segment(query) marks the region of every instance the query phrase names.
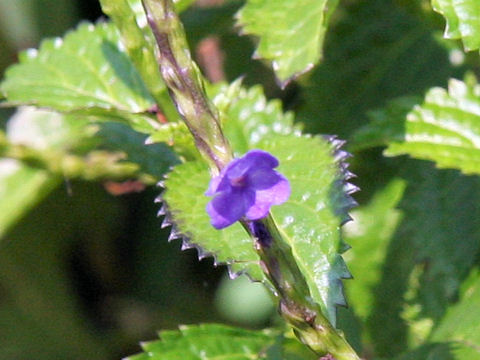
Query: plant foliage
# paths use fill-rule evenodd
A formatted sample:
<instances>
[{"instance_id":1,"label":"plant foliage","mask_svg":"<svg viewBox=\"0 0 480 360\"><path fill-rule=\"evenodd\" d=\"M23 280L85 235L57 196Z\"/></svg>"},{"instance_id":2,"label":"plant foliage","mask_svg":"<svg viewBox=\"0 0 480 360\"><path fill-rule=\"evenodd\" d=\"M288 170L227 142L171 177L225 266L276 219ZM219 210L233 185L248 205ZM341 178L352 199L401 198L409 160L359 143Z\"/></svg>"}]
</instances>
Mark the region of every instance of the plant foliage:
<instances>
[{"instance_id":1,"label":"plant foliage","mask_svg":"<svg viewBox=\"0 0 480 360\"><path fill-rule=\"evenodd\" d=\"M119 357L120 352L133 353L131 344L160 326L159 339L141 344L142 352L127 360L168 359L282 359L393 360L426 359L465 360L480 359L480 87L474 74L480 70L479 53L464 53L480 49L480 3L476 0L445 0L419 1L255 0L223 2L180 0L99 0L107 19L94 23L85 21L61 37L43 39L38 48L20 52L17 63L7 68L0 86L2 107L18 107L15 113L0 112L0 329L0 358L71 359ZM209 181L231 161L254 149L266 150L279 160L278 169L290 182L291 195L285 203L272 207L269 217L253 221L244 219L220 231L212 227L206 210ZM225 264L231 277L244 273L267 287L280 317L255 321L267 329L249 330L219 324L177 325L222 320L213 302L216 282ZM23 47L4 34L28 34L33 20L19 17L61 9L63 1L44 0L42 11L28 11L24 2L0 2L0 20L16 31L0 33L0 66L6 62L9 47ZM360 205L356 210L348 159L363 190L357 197ZM163 189L156 206L150 202L155 189L134 195L159 181ZM165 240L182 240L182 249L195 248L194 262L189 252L181 254ZM217 271L196 258L212 258ZM210 81L201 74L194 60L198 61ZM162 221L153 217L159 205ZM249 60L251 52L264 63ZM443 40L437 32L446 24Z\"/></svg>"}]
</instances>

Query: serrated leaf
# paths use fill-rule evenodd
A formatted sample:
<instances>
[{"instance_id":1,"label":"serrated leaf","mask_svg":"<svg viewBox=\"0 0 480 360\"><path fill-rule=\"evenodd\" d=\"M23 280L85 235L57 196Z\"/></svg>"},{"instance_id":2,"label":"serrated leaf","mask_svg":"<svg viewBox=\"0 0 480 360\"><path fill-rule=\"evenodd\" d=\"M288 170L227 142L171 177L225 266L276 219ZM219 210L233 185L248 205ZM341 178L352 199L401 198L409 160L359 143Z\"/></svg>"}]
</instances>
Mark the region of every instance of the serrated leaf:
<instances>
[{"instance_id":1,"label":"serrated leaf","mask_svg":"<svg viewBox=\"0 0 480 360\"><path fill-rule=\"evenodd\" d=\"M255 147L265 139L274 134L284 135L296 133L300 134L299 125L294 126L294 115L290 112L283 112L281 102L276 99L267 101L266 97L261 86L255 86L248 89L241 87L237 87L234 82L230 87L221 87L217 90L217 94L212 100L220 110L224 132L237 155L242 154ZM226 93L228 99L223 106L219 103Z\"/></svg>"},{"instance_id":2,"label":"serrated leaf","mask_svg":"<svg viewBox=\"0 0 480 360\"><path fill-rule=\"evenodd\" d=\"M142 347L145 352L141 354L126 358L125 360L171 360L183 359L187 360L202 359L206 360L225 359L251 360L260 359L287 359L291 360L298 359L315 359L315 355L309 351L296 340L282 337L276 333L268 330L260 331L253 331L216 324L202 324L193 326L181 326L178 331L163 331L158 334L161 340L142 343Z\"/></svg>"},{"instance_id":3,"label":"serrated leaf","mask_svg":"<svg viewBox=\"0 0 480 360\"><path fill-rule=\"evenodd\" d=\"M444 37L450 39L461 39L467 51L479 49L480 45L480 3L476 0L431 0L434 9L445 17L447 23L445 30Z\"/></svg>"},{"instance_id":4,"label":"serrated leaf","mask_svg":"<svg viewBox=\"0 0 480 360\"><path fill-rule=\"evenodd\" d=\"M146 142L147 144L160 143L164 143L170 146L175 152L179 156L185 160L198 160L201 156L199 152L195 146L193 138L185 123L186 122L170 122L166 124L162 124L160 128L156 130L147 138Z\"/></svg>"},{"instance_id":5,"label":"serrated leaf","mask_svg":"<svg viewBox=\"0 0 480 360\"><path fill-rule=\"evenodd\" d=\"M370 313L374 303L373 289L379 282L388 247L403 216L402 212L395 208L402 198L406 185L404 180L397 178L390 181L387 186L376 193L369 204L353 210L351 214L353 221L346 224L344 228L345 240L353 247L346 255L350 270L356 281L347 282L346 287L349 300L353 306L355 313L363 319L367 318Z\"/></svg>"},{"instance_id":6,"label":"serrated leaf","mask_svg":"<svg viewBox=\"0 0 480 360\"><path fill-rule=\"evenodd\" d=\"M94 125L90 125L87 119L70 116L65 116L59 113L35 108L36 107L22 106L17 109L16 113L10 118L6 124L6 136L9 142L40 150L52 149L66 151L80 146L85 147L92 145L92 141L86 140L95 133L96 129Z\"/></svg>"},{"instance_id":7,"label":"serrated leaf","mask_svg":"<svg viewBox=\"0 0 480 360\"><path fill-rule=\"evenodd\" d=\"M293 193L285 204L272 208L272 213L289 244L300 268L305 276L313 299L318 302L331 322L335 323L335 305L345 303L340 279L350 276L340 254L345 248L341 240L339 227L347 218L347 210L353 205L351 199L345 195L337 161L334 157L332 144L320 138L312 138L289 135L284 136L271 134L256 145L257 148L268 151L278 158L280 162L279 171L289 179ZM253 248L252 242L248 235L238 223L222 230L216 230L211 226L205 208L209 199L204 194L208 186L210 177L205 166L192 162L176 166L165 182L166 189L163 198L168 205L173 222L180 232L188 236L193 243L201 247L205 251L213 254L219 262L230 264L234 273L245 269L253 279L263 280L264 276L258 264L258 257Z\"/></svg>"},{"instance_id":8,"label":"serrated leaf","mask_svg":"<svg viewBox=\"0 0 480 360\"><path fill-rule=\"evenodd\" d=\"M356 203L346 194L351 192L344 184L339 168L339 164L334 157L334 145L320 138L289 136L267 137L261 144L261 148L277 156L280 162L279 171L289 179L292 190L290 198L281 206L272 208L273 216L286 236L298 265L306 279L313 299L320 304L323 312L334 326L336 322L336 305L346 305L341 280L351 276L340 254L347 249L341 238L340 226L350 219L347 212Z\"/></svg>"},{"instance_id":9,"label":"serrated leaf","mask_svg":"<svg viewBox=\"0 0 480 360\"><path fill-rule=\"evenodd\" d=\"M422 105L416 107L406 116L404 142L391 142L384 154L391 155L408 154L416 158L435 161L439 168L451 168L458 169L467 174L480 173L480 86L476 84L469 84L453 79L449 83L448 91L440 88L433 88L428 92Z\"/></svg>"},{"instance_id":10,"label":"serrated leaf","mask_svg":"<svg viewBox=\"0 0 480 360\"><path fill-rule=\"evenodd\" d=\"M449 52L434 35L429 24L428 14L408 13L403 6L407 2L392 0L361 1L343 2L334 26L330 27L325 46L325 58L313 72L301 90L296 111L297 118L305 123L306 132L335 134L342 138L349 139L352 131L367 122L366 113L370 110L383 107L387 100L402 96L423 96L426 90L433 86L442 86L449 77L461 76L465 70L461 67L453 67L449 60Z\"/></svg>"},{"instance_id":11,"label":"serrated leaf","mask_svg":"<svg viewBox=\"0 0 480 360\"><path fill-rule=\"evenodd\" d=\"M388 101L386 105L382 108L377 110L369 111L368 116L370 120L369 124L362 127L354 133L348 147L350 151L355 152L378 146L383 146L392 141L402 141L403 138L405 118L415 105L420 104L423 98L417 97L403 97Z\"/></svg>"},{"instance_id":12,"label":"serrated leaf","mask_svg":"<svg viewBox=\"0 0 480 360\"><path fill-rule=\"evenodd\" d=\"M20 54L20 63L12 66L6 72L5 79L0 85L0 89L3 93L9 105L29 104L65 112L75 112L87 115L129 122L142 129L156 128L156 121L145 113L155 104L133 65L122 49L118 32L112 24L102 23L95 25L83 23L74 31L69 32L64 38L43 40L39 50L31 49Z\"/></svg>"},{"instance_id":13,"label":"serrated leaf","mask_svg":"<svg viewBox=\"0 0 480 360\"><path fill-rule=\"evenodd\" d=\"M264 280L264 276L258 264L259 260L253 248L252 241L241 225L237 223L221 231L215 230L210 224L210 220L206 212L206 206L209 200L204 194L210 180L210 175L205 164L198 162L188 162L177 166L169 173L165 183L166 190L162 197L168 206L168 210L176 228L194 244L200 246L200 257L213 254L217 262L230 264L231 272L236 273L247 271L252 278L259 280Z\"/></svg>"},{"instance_id":14,"label":"serrated leaf","mask_svg":"<svg viewBox=\"0 0 480 360\"><path fill-rule=\"evenodd\" d=\"M423 103L414 107L406 116L397 116L390 111L392 106L388 107L382 116L377 116L371 124L357 134L357 142L365 144L365 139L370 139L370 144L379 144L383 141L388 145L384 155L393 156L407 154L415 158L434 161L439 168L449 168L458 169L467 174L480 173L480 87L472 77L466 82L450 79L448 90L440 88L432 88L428 92Z\"/></svg>"},{"instance_id":15,"label":"serrated leaf","mask_svg":"<svg viewBox=\"0 0 480 360\"><path fill-rule=\"evenodd\" d=\"M265 59L272 62L272 66L277 76L283 85L299 75L311 69L321 58L323 42L327 28L329 17L336 7L338 0L286 0L279 5L277 0L249 0L237 15L239 24L243 27L245 33L259 36L259 43L255 56Z\"/></svg>"},{"instance_id":16,"label":"serrated leaf","mask_svg":"<svg viewBox=\"0 0 480 360\"><path fill-rule=\"evenodd\" d=\"M266 358L266 351L275 341L275 337L264 332L246 330L220 325L212 324L194 326L182 326L179 331L166 331L160 332L159 336L161 340L144 343L142 343L142 348L146 353L128 358L125 360L156 359L160 360L195 359L199 359L212 360L221 358L224 359L239 359L249 360Z\"/></svg>"}]
</instances>

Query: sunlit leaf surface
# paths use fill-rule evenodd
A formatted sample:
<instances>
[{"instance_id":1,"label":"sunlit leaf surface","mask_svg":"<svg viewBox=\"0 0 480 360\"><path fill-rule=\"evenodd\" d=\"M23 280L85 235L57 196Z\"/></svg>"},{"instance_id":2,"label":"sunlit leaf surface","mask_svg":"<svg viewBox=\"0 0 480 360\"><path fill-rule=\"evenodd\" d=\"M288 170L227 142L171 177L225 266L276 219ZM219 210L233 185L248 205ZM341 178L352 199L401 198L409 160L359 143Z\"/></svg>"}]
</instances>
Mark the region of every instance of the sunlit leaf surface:
<instances>
[{"instance_id":1,"label":"sunlit leaf surface","mask_svg":"<svg viewBox=\"0 0 480 360\"><path fill-rule=\"evenodd\" d=\"M480 46L480 2L476 0L432 0L432 5L435 10L443 15L447 22L444 35L446 38L453 39L460 39L462 40L466 50L477 50Z\"/></svg>"},{"instance_id":2,"label":"sunlit leaf surface","mask_svg":"<svg viewBox=\"0 0 480 360\"><path fill-rule=\"evenodd\" d=\"M337 5L338 0L292 0L282 1L281 5L275 0L249 0L238 14L238 20L245 33L259 36L259 42L255 56L271 61L275 73L283 85L300 74L311 69L321 58L323 43L328 24L329 17Z\"/></svg>"}]
</instances>

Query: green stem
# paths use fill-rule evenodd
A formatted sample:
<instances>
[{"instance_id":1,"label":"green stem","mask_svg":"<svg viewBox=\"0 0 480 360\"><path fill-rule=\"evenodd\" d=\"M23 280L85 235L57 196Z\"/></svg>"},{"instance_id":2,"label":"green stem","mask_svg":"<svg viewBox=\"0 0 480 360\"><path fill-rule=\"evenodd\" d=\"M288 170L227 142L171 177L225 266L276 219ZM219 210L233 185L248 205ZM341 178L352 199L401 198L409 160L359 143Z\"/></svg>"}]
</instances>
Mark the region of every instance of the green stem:
<instances>
[{"instance_id":1,"label":"green stem","mask_svg":"<svg viewBox=\"0 0 480 360\"><path fill-rule=\"evenodd\" d=\"M322 313L319 305L313 301L307 284L292 254L291 248L284 240L271 216L255 221L243 221L242 225L255 238L255 248L260 257L263 270L277 291L279 299L279 311L282 316L293 328L298 338L311 349L320 356L331 354L338 360L360 360L358 356L345 339L330 323Z\"/></svg>"},{"instance_id":2,"label":"green stem","mask_svg":"<svg viewBox=\"0 0 480 360\"><path fill-rule=\"evenodd\" d=\"M178 114L171 99L168 94L165 85L161 79L156 59L153 50L155 45L153 37L147 33L148 27L143 30L137 22L136 16L127 0L100 0L100 2L103 12L109 16L121 33L122 42L126 51L140 74L143 81L155 100L159 108L169 121L176 121L178 118Z\"/></svg>"},{"instance_id":3,"label":"green stem","mask_svg":"<svg viewBox=\"0 0 480 360\"><path fill-rule=\"evenodd\" d=\"M147 174L141 173L138 165L134 163L123 161L126 156L122 153L115 153L99 150L94 150L83 156L67 153L61 150L45 149L40 150L22 145L10 143L6 138L4 134L0 132L0 157L15 159L35 168L44 169L53 174L62 176L68 178L82 178L88 180L122 180L134 178L138 179L146 184L151 184L155 182L154 178Z\"/></svg>"}]
</instances>

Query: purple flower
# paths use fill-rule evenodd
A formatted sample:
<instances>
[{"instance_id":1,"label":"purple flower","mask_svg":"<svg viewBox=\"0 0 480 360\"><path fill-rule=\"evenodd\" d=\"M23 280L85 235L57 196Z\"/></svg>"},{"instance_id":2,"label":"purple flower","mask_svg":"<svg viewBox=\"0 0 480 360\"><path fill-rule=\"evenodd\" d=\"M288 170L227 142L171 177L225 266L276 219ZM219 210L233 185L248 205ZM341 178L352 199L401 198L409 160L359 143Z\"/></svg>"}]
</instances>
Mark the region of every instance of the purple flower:
<instances>
[{"instance_id":1,"label":"purple flower","mask_svg":"<svg viewBox=\"0 0 480 360\"><path fill-rule=\"evenodd\" d=\"M272 205L277 205L286 201L290 194L290 186L288 180L274 169L280 164L277 159L267 152L260 150L251 150L242 157L234 160L225 167L217 177L212 178L206 196L213 196L206 209L211 219L211 223L215 228L220 229L227 227L243 217L250 220L255 220L265 217L268 213Z\"/></svg>"}]
</instances>

